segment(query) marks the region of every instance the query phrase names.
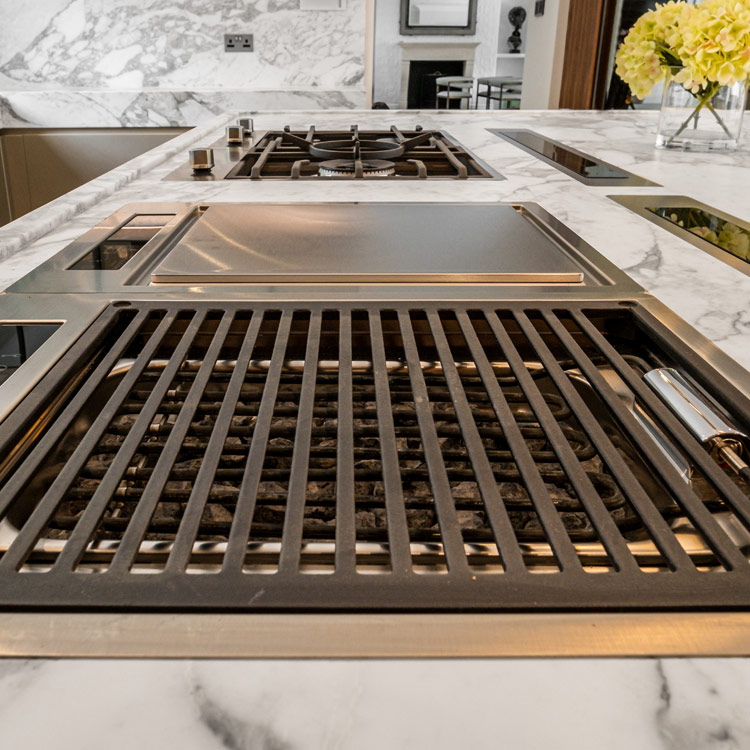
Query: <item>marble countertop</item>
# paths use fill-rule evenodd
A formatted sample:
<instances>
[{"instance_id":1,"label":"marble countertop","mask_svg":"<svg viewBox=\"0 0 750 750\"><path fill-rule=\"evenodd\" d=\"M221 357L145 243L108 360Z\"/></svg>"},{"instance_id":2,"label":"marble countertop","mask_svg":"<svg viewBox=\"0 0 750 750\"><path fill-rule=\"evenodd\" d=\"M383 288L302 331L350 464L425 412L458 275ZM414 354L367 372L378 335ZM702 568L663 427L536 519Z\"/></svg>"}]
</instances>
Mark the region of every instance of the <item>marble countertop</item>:
<instances>
[{"instance_id":1,"label":"marble countertop","mask_svg":"<svg viewBox=\"0 0 750 750\"><path fill-rule=\"evenodd\" d=\"M750 716L745 708L750 687L750 659L642 659L391 661L8 660L0 661L0 722L7 747L53 746L60 748L160 748L178 746L188 748L278 749L460 747L663 749L692 748L740 748L750 746ZM498 181L442 182L161 182L162 178L185 161L185 149L216 140L231 117L221 116L0 229L0 289L8 285L127 202L147 200L180 201L536 201L744 366L750 369L750 278L608 199L608 194L683 194L750 221L750 146L731 154L684 154L654 150L656 112L311 112L254 112L256 128L365 125L442 128L508 179ZM661 184L661 188L589 188L487 131L491 127L529 128Z\"/></svg>"},{"instance_id":2,"label":"marble countertop","mask_svg":"<svg viewBox=\"0 0 750 750\"><path fill-rule=\"evenodd\" d=\"M0 290L127 202L150 200L177 201L340 201L344 200L397 201L536 201L744 366L750 369L750 278L607 198L608 194L684 194L746 220L750 219L750 138L745 134L745 149L733 153L687 154L654 150L657 112L459 112L374 111L364 112L263 111L253 114L256 129L280 128L284 123L299 129L309 126L347 128L352 122L409 128L420 122L425 128L442 128L504 176L504 180L397 182L240 181L192 182L161 181L168 174L186 161L187 147L209 144L221 136L224 125L235 117L219 116L0 229ZM664 187L619 188L586 186L487 131L491 127L529 128L658 183Z\"/></svg>"},{"instance_id":3,"label":"marble countertop","mask_svg":"<svg viewBox=\"0 0 750 750\"><path fill-rule=\"evenodd\" d=\"M747 660L614 660L522 660L402 661L49 661L0 660L0 716L4 747L31 749L54 747L58 750L166 750L384 750L458 750L500 750L732 750L750 747L750 722L746 710L750 670Z\"/></svg>"}]
</instances>

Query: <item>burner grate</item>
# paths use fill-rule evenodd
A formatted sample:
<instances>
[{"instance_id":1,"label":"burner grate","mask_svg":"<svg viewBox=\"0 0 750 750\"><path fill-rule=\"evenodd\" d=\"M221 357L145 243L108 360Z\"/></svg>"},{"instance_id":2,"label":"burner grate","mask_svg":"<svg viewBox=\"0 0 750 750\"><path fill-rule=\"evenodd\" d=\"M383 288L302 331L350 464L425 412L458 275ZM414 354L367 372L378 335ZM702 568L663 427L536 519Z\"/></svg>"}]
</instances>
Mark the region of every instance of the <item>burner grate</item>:
<instances>
[{"instance_id":1,"label":"burner grate","mask_svg":"<svg viewBox=\"0 0 750 750\"><path fill-rule=\"evenodd\" d=\"M360 131L355 125L348 131L293 131L288 127L281 131L269 131L262 136L227 174L226 179L316 179L322 177L329 179L413 179L444 178L461 179L499 177L469 152L441 131L427 131L418 126L414 131L402 131L394 126L388 131Z\"/></svg>"},{"instance_id":2,"label":"burner grate","mask_svg":"<svg viewBox=\"0 0 750 750\"><path fill-rule=\"evenodd\" d=\"M640 379L649 368L676 365L717 394L736 417L748 419L746 399L683 348L643 310L609 303L538 305L422 307L345 305L293 307L138 303L108 309L0 427L0 450L10 457L0 467L0 600L5 606L212 609L353 610L732 607L750 604L750 571L738 536L750 534L749 488L716 464ZM694 467L688 485L649 437L632 409L612 387L614 372L653 424Z\"/></svg>"}]
</instances>

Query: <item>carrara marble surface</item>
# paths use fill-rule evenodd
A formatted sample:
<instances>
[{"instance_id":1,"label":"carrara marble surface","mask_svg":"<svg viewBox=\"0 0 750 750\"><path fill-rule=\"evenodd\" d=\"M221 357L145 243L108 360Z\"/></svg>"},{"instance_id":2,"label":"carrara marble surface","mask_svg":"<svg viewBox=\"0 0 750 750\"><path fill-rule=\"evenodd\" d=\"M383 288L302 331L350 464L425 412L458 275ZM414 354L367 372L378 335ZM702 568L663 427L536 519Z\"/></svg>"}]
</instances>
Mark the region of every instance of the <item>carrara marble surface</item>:
<instances>
[{"instance_id":1,"label":"carrara marble surface","mask_svg":"<svg viewBox=\"0 0 750 750\"><path fill-rule=\"evenodd\" d=\"M692 154L658 151L653 147L657 112L459 112L441 112L393 111L323 112L307 111L253 112L256 130L279 129L286 124L301 130L310 126L344 128L357 121L361 126L413 128L417 124L446 131L507 179L500 180L364 181L252 181L178 182L161 180L186 160L186 149L192 145L208 145L221 137L223 125L235 119L227 114L179 137L39 209L0 230L0 289L126 203L144 200L185 201L343 201L352 200L415 201L536 201L744 366L750 369L750 278L610 200L607 195L632 193L687 195L747 221L750 217L747 189L750 185L750 154L746 132L744 149L733 153ZM626 188L588 187L488 131L499 127L532 129L658 183L664 187Z\"/></svg>"},{"instance_id":2,"label":"carrara marble surface","mask_svg":"<svg viewBox=\"0 0 750 750\"><path fill-rule=\"evenodd\" d=\"M303 11L298 0L245 0L241 3L222 0L38 0L34 3L0 0L0 126L94 127L188 125L202 124L215 115L233 109L281 109L348 108L364 106L365 0L347 0L339 11ZM224 33L253 34L253 51L241 54L224 52Z\"/></svg>"},{"instance_id":3,"label":"carrara marble surface","mask_svg":"<svg viewBox=\"0 0 750 750\"><path fill-rule=\"evenodd\" d=\"M95 749L231 748L235 750L286 750L456 748L670 750L750 747L750 659L522 659L514 660L334 661L192 660L0 660L0 722L3 747ZM255 128L359 125L442 128L507 179L503 180L400 182L162 182L162 178L185 161L185 148L217 140L230 116L219 118L123 167L0 230L0 286L5 287L126 202L149 200L200 201L537 201L743 365L750 368L750 278L609 200L609 193L684 194L749 220L750 152L704 155L658 152L653 149L655 115L642 113L502 112L351 112L256 112ZM662 184L663 188L588 188L488 132L489 127L530 128Z\"/></svg>"},{"instance_id":4,"label":"carrara marble surface","mask_svg":"<svg viewBox=\"0 0 750 750\"><path fill-rule=\"evenodd\" d=\"M207 124L216 116L232 110L295 109L353 109L364 105L365 98L363 90L347 89L332 90L311 87L284 90L212 89L173 90L158 88L141 89L137 91L77 89L38 92L38 90L0 91L0 126L7 128L50 127L92 128L97 127L186 127Z\"/></svg>"},{"instance_id":5,"label":"carrara marble surface","mask_svg":"<svg viewBox=\"0 0 750 750\"><path fill-rule=\"evenodd\" d=\"M0 661L0 714L4 748L54 747L60 750L116 750L180 748L184 750L397 750L474 748L478 750L600 750L731 750L750 746L750 719L746 710L750 673L746 660L594 660L372 661Z\"/></svg>"}]
</instances>

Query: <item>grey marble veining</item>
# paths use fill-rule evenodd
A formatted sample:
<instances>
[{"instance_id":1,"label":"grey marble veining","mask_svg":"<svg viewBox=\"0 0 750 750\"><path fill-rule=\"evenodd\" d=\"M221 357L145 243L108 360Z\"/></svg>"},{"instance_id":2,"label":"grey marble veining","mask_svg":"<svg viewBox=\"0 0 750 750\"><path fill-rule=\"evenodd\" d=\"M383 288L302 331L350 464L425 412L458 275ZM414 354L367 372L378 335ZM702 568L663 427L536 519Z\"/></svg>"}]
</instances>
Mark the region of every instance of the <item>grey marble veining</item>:
<instances>
[{"instance_id":1,"label":"grey marble veining","mask_svg":"<svg viewBox=\"0 0 750 750\"><path fill-rule=\"evenodd\" d=\"M28 125L45 126L198 125L219 112L239 109L348 108L364 105L365 0L348 0L343 11L301 11L298 0L53 0L25 4L10 0L0 0L0 125L6 127ZM253 53L227 54L223 49L224 33L253 33Z\"/></svg>"},{"instance_id":2,"label":"grey marble veining","mask_svg":"<svg viewBox=\"0 0 750 750\"><path fill-rule=\"evenodd\" d=\"M43 748L51 745L62 750L99 750L104 742L111 750L182 748L186 750L348 750L411 750L415 748L494 750L499 747L541 750L634 750L733 750L749 747L750 716L746 710L746 696L750 687L750 661L737 659L528 660L468 661L33 661L7 660L0 662L0 715L6 747Z\"/></svg>"},{"instance_id":3,"label":"grey marble veining","mask_svg":"<svg viewBox=\"0 0 750 750\"><path fill-rule=\"evenodd\" d=\"M274 110L351 109L364 106L365 97L364 90L356 89L329 90L311 87L307 89L271 90L176 90L152 89L137 91L93 90L87 89L39 92L35 91L0 91L0 127L180 127L202 125L226 111Z\"/></svg>"},{"instance_id":4,"label":"grey marble veining","mask_svg":"<svg viewBox=\"0 0 750 750\"><path fill-rule=\"evenodd\" d=\"M265 181L167 182L160 181L186 159L187 138L200 145L217 139L228 116L165 144L144 157L152 167L128 172L134 161L92 182L0 230L0 257L9 257L0 267L0 285L7 285L126 202L145 200L305 201L309 200L534 201L557 217L744 366L750 369L750 278L607 198L610 193L685 194L746 220L750 218L746 187L750 186L750 150L745 149L729 154L688 154L658 151L653 146L657 113L631 112L413 112L362 112L266 111L254 113L256 128L279 128L286 124L302 129L314 123L320 127L348 127L353 121L365 125L413 127L416 123L445 130L508 179L498 181L358 182ZM662 188L590 188L487 131L496 127L530 128L661 184ZM41 242L28 243L45 234Z\"/></svg>"},{"instance_id":5,"label":"grey marble veining","mask_svg":"<svg viewBox=\"0 0 750 750\"><path fill-rule=\"evenodd\" d=\"M12 0L4 0L0 6L3 22L0 32L0 89L90 89L139 90L145 87L158 87L177 90L227 88L293 89L298 87L353 88L364 83L364 0L348 0L345 11L300 11L298 0L80 0L39 0L24 9ZM254 51L246 54L226 54L223 50L223 35L233 31L254 33Z\"/></svg>"},{"instance_id":6,"label":"grey marble veining","mask_svg":"<svg viewBox=\"0 0 750 750\"><path fill-rule=\"evenodd\" d=\"M66 750L182 748L252 750L405 749L499 748L581 750L733 750L750 747L750 714L746 709L750 685L750 659L520 659L516 660L380 661L0 660L0 722L3 746L31 748L54 746ZM489 127L530 128L663 184L663 188L629 188L616 192L686 194L744 219L749 219L750 152L704 155L656 152L653 147L656 115L641 113L486 113L281 111L254 113L256 128L363 125L442 128L507 178L501 181L361 182L162 182L162 178L184 161L187 147L216 140L230 116L219 117L0 230L0 288L9 284L127 202L147 200L206 201L330 201L353 200L422 201L536 201L746 367L750 367L750 278L606 198L614 188L589 188L488 132Z\"/></svg>"}]
</instances>

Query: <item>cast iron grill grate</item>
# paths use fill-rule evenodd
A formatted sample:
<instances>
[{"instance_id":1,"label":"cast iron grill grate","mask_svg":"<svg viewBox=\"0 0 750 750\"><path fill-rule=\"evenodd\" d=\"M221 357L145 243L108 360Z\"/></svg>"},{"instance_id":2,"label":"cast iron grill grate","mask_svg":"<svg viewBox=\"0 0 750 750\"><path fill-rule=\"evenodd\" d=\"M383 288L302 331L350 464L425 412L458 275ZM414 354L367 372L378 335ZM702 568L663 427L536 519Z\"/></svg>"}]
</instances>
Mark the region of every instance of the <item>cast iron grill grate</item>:
<instances>
[{"instance_id":1,"label":"cast iron grill grate","mask_svg":"<svg viewBox=\"0 0 750 750\"><path fill-rule=\"evenodd\" d=\"M491 178L495 176L468 151L444 133L437 131L426 131L418 126L416 130L402 131L393 125L390 130L360 131L356 125L346 131L320 131L312 127L305 131L296 131L286 128L282 131L270 131L264 134L226 175L227 179L407 179L460 179ZM376 146L384 149L404 146L403 153L396 156L385 155L381 158ZM328 155L311 154L310 149L324 152L329 145L337 147Z\"/></svg>"},{"instance_id":2,"label":"cast iron grill grate","mask_svg":"<svg viewBox=\"0 0 750 750\"><path fill-rule=\"evenodd\" d=\"M140 303L108 309L0 427L0 451L8 457L0 467L0 600L5 606L279 610L412 610L732 607L750 604L750 572L745 554L750 520L749 489L714 461L640 379L651 367L677 366L714 392L737 419L748 419L747 402L640 308L604 303L445 306L164 304ZM664 437L693 467L689 485L651 440L629 405L612 387L613 373Z\"/></svg>"}]
</instances>

